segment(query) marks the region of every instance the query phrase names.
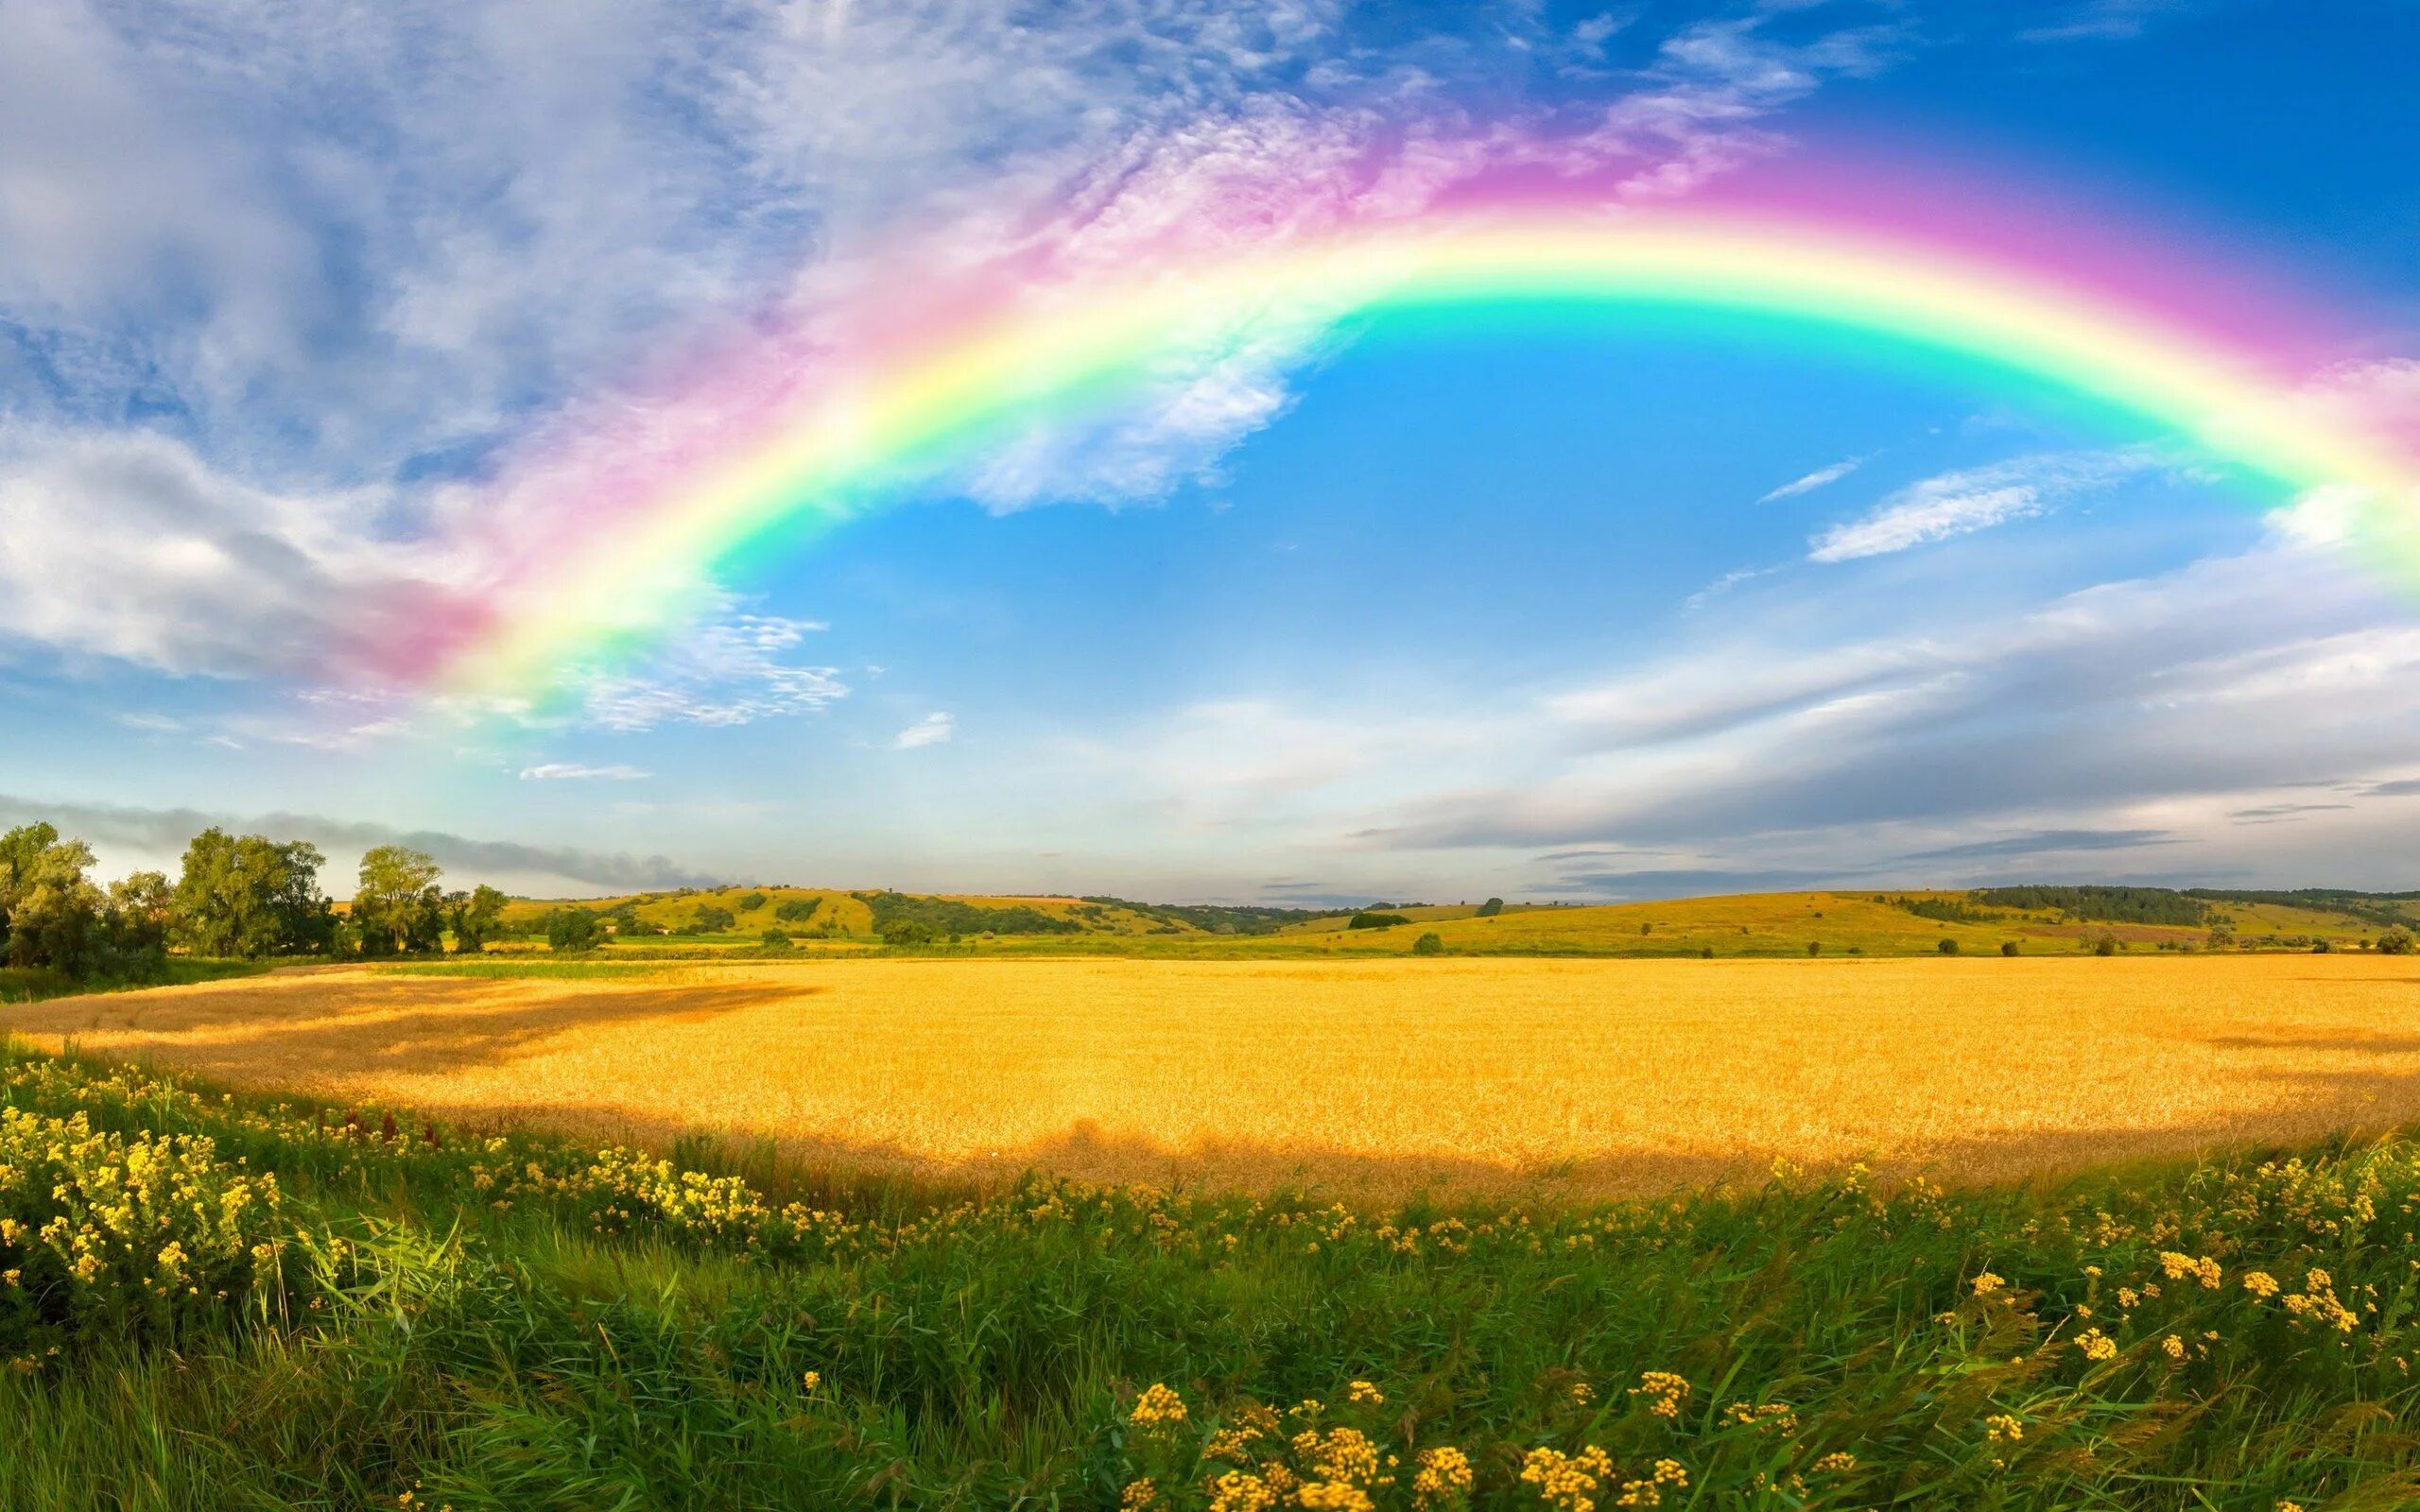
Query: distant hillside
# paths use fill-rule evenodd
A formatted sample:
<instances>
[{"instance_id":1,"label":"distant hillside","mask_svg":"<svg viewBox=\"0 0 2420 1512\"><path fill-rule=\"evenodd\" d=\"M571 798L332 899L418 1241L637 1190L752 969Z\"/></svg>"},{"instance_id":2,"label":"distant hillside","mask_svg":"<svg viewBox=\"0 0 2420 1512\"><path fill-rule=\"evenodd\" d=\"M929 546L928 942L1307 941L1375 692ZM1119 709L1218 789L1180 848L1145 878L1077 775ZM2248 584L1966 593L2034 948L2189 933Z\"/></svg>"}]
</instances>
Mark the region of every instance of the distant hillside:
<instances>
[{"instance_id":1,"label":"distant hillside","mask_svg":"<svg viewBox=\"0 0 2420 1512\"><path fill-rule=\"evenodd\" d=\"M923 895L882 889L739 887L674 890L579 902L604 916L623 942L718 949L754 946L768 930L780 929L798 944L830 950L874 948L885 941L1014 954L1221 956L1386 955L1407 954L1428 934L1445 954L1807 956L2163 951L2370 949L2392 929L2420 930L2420 894L2376 894L2329 889L2270 892L2029 884L1965 890L1766 893L1595 905L1399 904L1377 911L1405 921L1382 927L1350 927L1356 910L1151 903L1106 896ZM536 932L559 901L516 900L506 914L508 927Z\"/></svg>"}]
</instances>

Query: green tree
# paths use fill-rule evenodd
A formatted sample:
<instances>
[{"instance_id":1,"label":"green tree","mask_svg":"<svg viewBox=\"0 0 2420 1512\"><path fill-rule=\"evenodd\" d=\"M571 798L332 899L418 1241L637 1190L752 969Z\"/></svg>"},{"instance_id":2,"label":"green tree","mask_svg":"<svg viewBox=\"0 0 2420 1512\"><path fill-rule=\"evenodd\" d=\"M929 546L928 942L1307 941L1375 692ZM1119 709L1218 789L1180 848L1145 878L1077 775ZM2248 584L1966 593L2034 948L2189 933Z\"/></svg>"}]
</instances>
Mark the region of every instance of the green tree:
<instances>
[{"instance_id":1,"label":"green tree","mask_svg":"<svg viewBox=\"0 0 2420 1512\"><path fill-rule=\"evenodd\" d=\"M442 872L430 855L401 846L373 847L361 857L357 888L349 915L364 956L382 956L403 952L423 953L440 950L445 919L445 900L439 884Z\"/></svg>"},{"instance_id":2,"label":"green tree","mask_svg":"<svg viewBox=\"0 0 2420 1512\"><path fill-rule=\"evenodd\" d=\"M1501 914L1505 907L1505 901L1499 897L1491 897L1478 909L1476 917L1486 918L1495 917Z\"/></svg>"},{"instance_id":3,"label":"green tree","mask_svg":"<svg viewBox=\"0 0 2420 1512\"><path fill-rule=\"evenodd\" d=\"M106 943L103 929L107 897L88 877L94 855L82 841L60 839L53 826L36 823L0 835L0 913L6 913L6 961L19 968L45 968L71 977L83 977L93 970L95 954Z\"/></svg>"},{"instance_id":4,"label":"green tree","mask_svg":"<svg viewBox=\"0 0 2420 1512\"><path fill-rule=\"evenodd\" d=\"M1421 956L1432 956L1443 955L1444 947L1441 936L1434 932L1426 932L1418 936L1412 947L1412 954Z\"/></svg>"},{"instance_id":5,"label":"green tree","mask_svg":"<svg viewBox=\"0 0 2420 1512\"><path fill-rule=\"evenodd\" d=\"M1410 921L1406 916L1391 912L1364 911L1356 914L1349 919L1347 927L1354 930L1386 928L1404 924Z\"/></svg>"},{"instance_id":6,"label":"green tree","mask_svg":"<svg viewBox=\"0 0 2420 1512\"><path fill-rule=\"evenodd\" d=\"M1939 954L1957 954L1960 950L1959 942L1953 938L1945 937L1940 940L1938 947Z\"/></svg>"},{"instance_id":7,"label":"green tree","mask_svg":"<svg viewBox=\"0 0 2420 1512\"><path fill-rule=\"evenodd\" d=\"M2400 926L2394 926L2387 929L2377 940L2376 948L2379 953L2393 954L2411 954L2414 946L2414 936L2410 931Z\"/></svg>"},{"instance_id":8,"label":"green tree","mask_svg":"<svg viewBox=\"0 0 2420 1512\"><path fill-rule=\"evenodd\" d=\"M2017 942L2014 940L2005 940L2000 947L2000 953L2003 956L2015 957L2019 953L2019 947Z\"/></svg>"},{"instance_id":9,"label":"green tree","mask_svg":"<svg viewBox=\"0 0 2420 1512\"><path fill-rule=\"evenodd\" d=\"M475 954L483 952L487 943L502 932L502 916L508 901L506 894L483 883L468 893L458 891L446 895L446 921L455 937L455 948L458 954Z\"/></svg>"},{"instance_id":10,"label":"green tree","mask_svg":"<svg viewBox=\"0 0 2420 1512\"><path fill-rule=\"evenodd\" d=\"M739 912L752 912L763 907L768 901L768 896L760 891L751 891L736 899L736 907Z\"/></svg>"},{"instance_id":11,"label":"green tree","mask_svg":"<svg viewBox=\"0 0 2420 1512\"><path fill-rule=\"evenodd\" d=\"M324 857L307 842L279 843L258 835L232 836L214 826L196 836L185 850L173 898L170 937L203 956L255 958L326 951L333 945L337 921L327 899L318 890L318 872Z\"/></svg>"},{"instance_id":12,"label":"green tree","mask_svg":"<svg viewBox=\"0 0 2420 1512\"><path fill-rule=\"evenodd\" d=\"M940 933L934 926L920 919L897 918L883 927L881 936L885 945L893 948L910 948L933 945L941 938Z\"/></svg>"},{"instance_id":13,"label":"green tree","mask_svg":"<svg viewBox=\"0 0 2420 1512\"><path fill-rule=\"evenodd\" d=\"M788 933L779 928L769 928L762 933L759 943L763 949L785 950L791 948L792 940Z\"/></svg>"},{"instance_id":14,"label":"green tree","mask_svg":"<svg viewBox=\"0 0 2420 1512\"><path fill-rule=\"evenodd\" d=\"M605 939L600 919L593 911L574 905L566 905L551 911L545 918L546 936L551 949L558 952L582 952L596 949Z\"/></svg>"}]
</instances>

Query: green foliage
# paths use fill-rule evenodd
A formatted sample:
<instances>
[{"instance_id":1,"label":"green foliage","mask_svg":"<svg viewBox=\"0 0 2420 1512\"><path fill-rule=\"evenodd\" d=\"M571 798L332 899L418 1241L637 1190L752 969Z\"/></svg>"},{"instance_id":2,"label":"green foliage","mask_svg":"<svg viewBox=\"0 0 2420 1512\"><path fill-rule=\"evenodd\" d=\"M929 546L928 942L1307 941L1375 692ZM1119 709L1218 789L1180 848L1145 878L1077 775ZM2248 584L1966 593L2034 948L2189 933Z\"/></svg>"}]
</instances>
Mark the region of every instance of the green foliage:
<instances>
[{"instance_id":1,"label":"green foliage","mask_svg":"<svg viewBox=\"0 0 2420 1512\"><path fill-rule=\"evenodd\" d=\"M501 933L503 912L509 901L504 893L483 883L467 894L458 891L446 895L446 922L454 936L457 953L475 954Z\"/></svg>"},{"instance_id":2,"label":"green foliage","mask_svg":"<svg viewBox=\"0 0 2420 1512\"><path fill-rule=\"evenodd\" d=\"M2014 940L2006 940L1999 946L1999 952L2003 956L2012 957L2018 955L2020 952L2018 942Z\"/></svg>"},{"instance_id":3,"label":"green foliage","mask_svg":"<svg viewBox=\"0 0 2420 1512\"><path fill-rule=\"evenodd\" d=\"M1806 945L1806 953L1810 957L1819 955L1822 950L1821 941L1811 940Z\"/></svg>"},{"instance_id":4,"label":"green foliage","mask_svg":"<svg viewBox=\"0 0 2420 1512\"><path fill-rule=\"evenodd\" d=\"M1992 917L1982 910L1954 899L1920 898L1902 895L1883 895L1876 900L1921 918L1942 922L1965 923L1985 923Z\"/></svg>"},{"instance_id":5,"label":"green foliage","mask_svg":"<svg viewBox=\"0 0 2420 1512\"><path fill-rule=\"evenodd\" d=\"M743 913L755 911L762 908L768 901L768 895L760 891L751 891L737 898L735 904L738 911Z\"/></svg>"},{"instance_id":6,"label":"green foliage","mask_svg":"<svg viewBox=\"0 0 2420 1512\"><path fill-rule=\"evenodd\" d=\"M822 898L819 895L803 898L786 899L775 908L775 918L783 923L804 923L813 918L822 903Z\"/></svg>"},{"instance_id":7,"label":"green foliage","mask_svg":"<svg viewBox=\"0 0 2420 1512\"><path fill-rule=\"evenodd\" d=\"M1939 941L1937 949L1939 954L1946 955L1960 954L1960 944L1955 938L1945 937Z\"/></svg>"},{"instance_id":8,"label":"green foliage","mask_svg":"<svg viewBox=\"0 0 2420 1512\"><path fill-rule=\"evenodd\" d=\"M1475 917L1486 918L1495 917L1501 914L1505 907L1505 901L1499 897L1491 897L1480 905Z\"/></svg>"},{"instance_id":9,"label":"green foliage","mask_svg":"<svg viewBox=\"0 0 2420 1512\"><path fill-rule=\"evenodd\" d=\"M1856 1176L1600 1207L1518 1202L1355 1211L1316 1199L1094 1188L1033 1179L983 1194L700 1157L687 1162L513 1135L472 1139L394 1112L211 1095L168 1080L24 1059L0 1069L0 1098L52 1137L78 1117L108 1137L66 1167L0 1159L0 1212L117 1190L142 1141L212 1143L189 1203L145 1206L145 1219L200 1225L237 1181L275 1178L278 1200L243 1203L234 1240L206 1231L177 1268L210 1280L167 1297L155 1243L109 1248L108 1305L18 1324L17 1368L0 1375L0 1506L75 1512L111 1508L452 1507L460 1512L836 1507L1115 1509L1148 1476L1168 1512L1204 1512L1218 1477L1368 1442L1379 1457L1361 1477L1378 1512L1408 1512L1422 1454L1450 1446L1471 1468L1470 1508L1546 1507L1525 1467L1604 1461L1603 1509L1668 1458L1665 1508L2121 1508L2170 1512L2402 1507L2420 1476L2420 1387L2396 1364L2420 1349L2405 1216L2420 1207L2420 1147L2401 1138L2002 1188L1870 1187Z\"/></svg>"},{"instance_id":10,"label":"green foliage","mask_svg":"<svg viewBox=\"0 0 2420 1512\"><path fill-rule=\"evenodd\" d=\"M725 933L736 927L736 918L731 911L713 904L700 903L696 906L690 918L676 927L675 933L690 935L706 935Z\"/></svg>"},{"instance_id":11,"label":"green foliage","mask_svg":"<svg viewBox=\"0 0 2420 1512\"><path fill-rule=\"evenodd\" d=\"M942 939L942 933L931 924L920 919L898 916L881 926L880 936L885 945L893 948L920 948L934 945Z\"/></svg>"},{"instance_id":12,"label":"green foliage","mask_svg":"<svg viewBox=\"0 0 2420 1512\"><path fill-rule=\"evenodd\" d=\"M1974 889L1970 895L1976 902L1992 907L2035 912L2048 911L2063 912L2077 919L2190 927L2204 924L2211 912L2200 895L2155 887L2087 885L2024 885Z\"/></svg>"},{"instance_id":13,"label":"green foliage","mask_svg":"<svg viewBox=\"0 0 2420 1512\"><path fill-rule=\"evenodd\" d=\"M1271 906L1145 903L1105 895L1086 895L1081 902L1102 907L1118 907L1161 923L1188 927L1214 934L1255 936L1272 934L1288 926L1352 912L1344 909L1312 910Z\"/></svg>"},{"instance_id":14,"label":"green foliage","mask_svg":"<svg viewBox=\"0 0 2420 1512\"><path fill-rule=\"evenodd\" d=\"M925 926L935 939L950 935L994 934L1004 936L1063 935L1081 933L1081 926L1073 919L1022 904L995 908L971 904L962 901L886 891L855 893L872 911L876 933L890 942L893 923L913 922Z\"/></svg>"},{"instance_id":15,"label":"green foliage","mask_svg":"<svg viewBox=\"0 0 2420 1512\"><path fill-rule=\"evenodd\" d=\"M2380 953L2399 955L2412 953L2415 937L2411 931L2399 925L2388 929L2377 938L2375 948Z\"/></svg>"},{"instance_id":16,"label":"green foliage","mask_svg":"<svg viewBox=\"0 0 2420 1512\"><path fill-rule=\"evenodd\" d=\"M1377 911L1362 911L1353 915L1346 927L1355 930L1388 928L1409 923L1409 919L1405 915Z\"/></svg>"},{"instance_id":17,"label":"green foliage","mask_svg":"<svg viewBox=\"0 0 2420 1512\"><path fill-rule=\"evenodd\" d=\"M1418 936L1412 945L1411 952L1414 955L1425 956L1443 955L1444 947L1442 936L1434 932L1426 932Z\"/></svg>"},{"instance_id":18,"label":"green foliage","mask_svg":"<svg viewBox=\"0 0 2420 1512\"><path fill-rule=\"evenodd\" d=\"M163 970L170 898L164 876L155 871L136 872L102 890L89 879L94 855L83 842L60 838L53 826L36 823L0 834L0 964L21 972L46 975L62 983L130 982L156 978Z\"/></svg>"},{"instance_id":19,"label":"green foliage","mask_svg":"<svg viewBox=\"0 0 2420 1512\"><path fill-rule=\"evenodd\" d=\"M2118 950L2118 941L2114 935L2104 933L2098 937L2093 947L2095 954L2104 957L2116 955Z\"/></svg>"},{"instance_id":20,"label":"green foliage","mask_svg":"<svg viewBox=\"0 0 2420 1512\"><path fill-rule=\"evenodd\" d=\"M425 954L441 949L447 902L439 884L442 872L430 855L396 844L370 848L360 861L357 889L347 918L364 955L382 956L402 953Z\"/></svg>"},{"instance_id":21,"label":"green foliage","mask_svg":"<svg viewBox=\"0 0 2420 1512\"><path fill-rule=\"evenodd\" d=\"M768 928L761 934L759 943L762 948L773 950L786 950L792 947L792 938L788 933L779 928Z\"/></svg>"},{"instance_id":22,"label":"green foliage","mask_svg":"<svg viewBox=\"0 0 2420 1512\"><path fill-rule=\"evenodd\" d=\"M592 910L575 905L564 905L545 915L544 929L549 947L556 952L582 952L596 949L605 943L606 937L600 916Z\"/></svg>"},{"instance_id":23,"label":"green foliage","mask_svg":"<svg viewBox=\"0 0 2420 1512\"><path fill-rule=\"evenodd\" d=\"M214 827L194 837L185 850L174 894L171 937L203 956L251 959L325 952L336 934L336 919L327 899L319 891L318 873L325 858L305 842L279 843L259 835L233 836Z\"/></svg>"}]
</instances>

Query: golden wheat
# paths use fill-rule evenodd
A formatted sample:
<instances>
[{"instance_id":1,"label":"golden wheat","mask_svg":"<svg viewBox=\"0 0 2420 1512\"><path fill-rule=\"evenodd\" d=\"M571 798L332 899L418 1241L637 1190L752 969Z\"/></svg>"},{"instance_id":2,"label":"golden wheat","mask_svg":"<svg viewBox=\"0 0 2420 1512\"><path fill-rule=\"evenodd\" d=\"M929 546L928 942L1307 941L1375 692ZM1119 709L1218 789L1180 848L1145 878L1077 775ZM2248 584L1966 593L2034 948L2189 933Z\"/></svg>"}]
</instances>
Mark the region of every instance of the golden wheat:
<instances>
[{"instance_id":1,"label":"golden wheat","mask_svg":"<svg viewBox=\"0 0 2420 1512\"><path fill-rule=\"evenodd\" d=\"M2291 1140L2420 1119L2420 964L2388 956L2277 956L1772 962L1488 960L1216 963L1120 960L855 960L686 967L604 981L444 978L341 968L0 1009L0 1030L199 1071L232 1082L415 1105L473 1124L515 1121L660 1144L687 1130L779 1141L792 1152L882 1165L999 1176L1031 1166L1103 1180L1324 1183L1379 1194L1426 1186L1614 1193L1858 1160L1978 1180L2244 1141Z\"/></svg>"}]
</instances>

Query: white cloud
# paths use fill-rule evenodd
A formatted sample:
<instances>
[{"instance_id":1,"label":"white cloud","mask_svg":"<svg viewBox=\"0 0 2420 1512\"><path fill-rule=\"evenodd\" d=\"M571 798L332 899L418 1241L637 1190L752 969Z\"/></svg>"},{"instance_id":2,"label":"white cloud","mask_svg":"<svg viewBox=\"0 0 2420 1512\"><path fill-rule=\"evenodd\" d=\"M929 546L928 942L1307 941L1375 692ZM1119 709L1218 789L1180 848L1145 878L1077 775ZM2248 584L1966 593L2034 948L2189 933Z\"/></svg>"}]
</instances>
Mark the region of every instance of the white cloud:
<instances>
[{"instance_id":1,"label":"white cloud","mask_svg":"<svg viewBox=\"0 0 2420 1512\"><path fill-rule=\"evenodd\" d=\"M785 657L824 626L815 622L727 610L694 623L633 662L577 672L568 679L578 708L575 721L619 731L639 731L671 722L727 727L777 717L818 713L850 693L837 667L797 664Z\"/></svg>"},{"instance_id":2,"label":"white cloud","mask_svg":"<svg viewBox=\"0 0 2420 1512\"><path fill-rule=\"evenodd\" d=\"M648 779L652 773L625 764L592 765L574 763L544 763L520 769L519 778L527 781L573 781L587 780L635 781Z\"/></svg>"},{"instance_id":3,"label":"white cloud","mask_svg":"<svg viewBox=\"0 0 2420 1512\"><path fill-rule=\"evenodd\" d=\"M1756 502L1760 504L1771 503L1806 493L1839 480L1858 469L1867 459L1860 455L1850 457L1817 470L1778 487L1760 496Z\"/></svg>"},{"instance_id":4,"label":"white cloud","mask_svg":"<svg viewBox=\"0 0 2420 1512\"><path fill-rule=\"evenodd\" d=\"M2045 513L2068 499L2162 465L2148 450L2130 451L2043 455L1940 474L1897 490L1867 516L1828 528L1810 543L1809 560L1827 563L1897 552Z\"/></svg>"},{"instance_id":5,"label":"white cloud","mask_svg":"<svg viewBox=\"0 0 2420 1512\"><path fill-rule=\"evenodd\" d=\"M953 739L955 728L952 714L936 711L897 733L892 743L894 748L908 749L945 743Z\"/></svg>"}]
</instances>

